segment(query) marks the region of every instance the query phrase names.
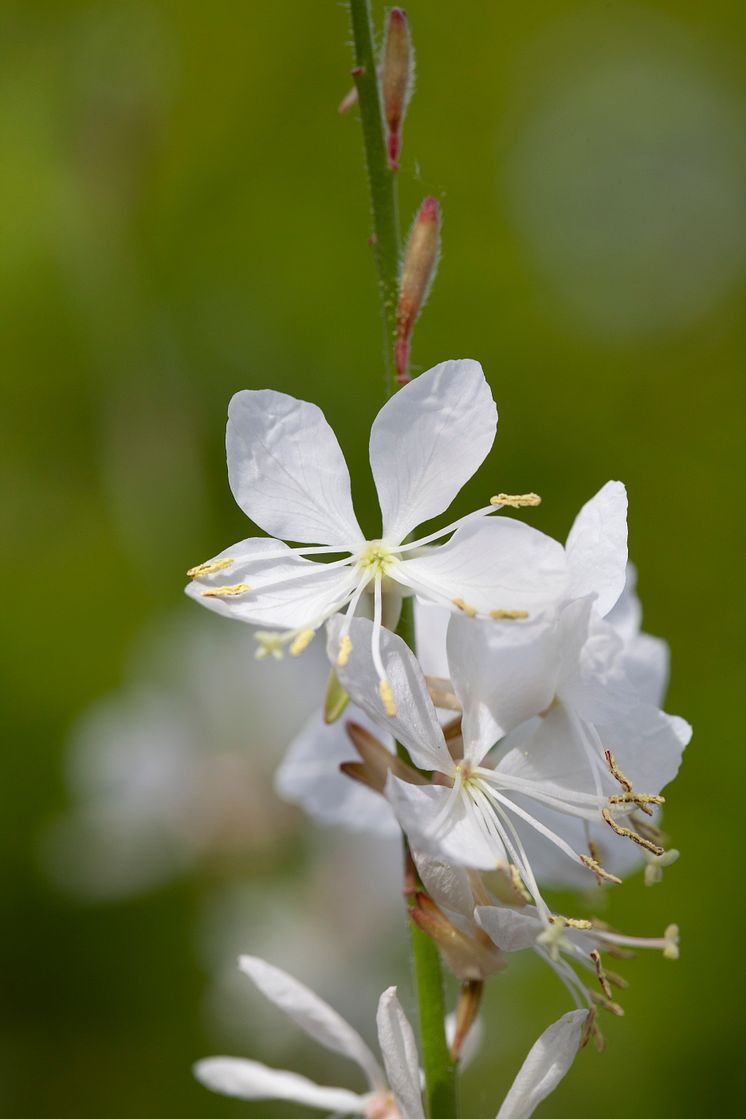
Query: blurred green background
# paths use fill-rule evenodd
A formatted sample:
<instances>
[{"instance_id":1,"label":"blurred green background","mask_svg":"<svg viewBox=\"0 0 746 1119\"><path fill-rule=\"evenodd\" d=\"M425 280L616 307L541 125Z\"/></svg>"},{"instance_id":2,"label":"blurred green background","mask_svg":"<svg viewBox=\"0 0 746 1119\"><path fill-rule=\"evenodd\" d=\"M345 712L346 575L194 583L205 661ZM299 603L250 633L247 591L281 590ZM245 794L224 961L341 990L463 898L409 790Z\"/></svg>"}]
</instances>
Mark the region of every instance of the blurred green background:
<instances>
[{"instance_id":1,"label":"blurred green background","mask_svg":"<svg viewBox=\"0 0 746 1119\"><path fill-rule=\"evenodd\" d=\"M212 1096L190 1080L190 1061L221 1049L285 1063L332 1083L356 1083L335 1059L284 1039L271 1049L258 999L238 996L238 1026L205 1009L210 974L193 932L217 888L248 890L250 920L236 916L226 957L267 940L263 898L285 888L297 898L324 858L355 860L344 835L316 836L294 812L274 855L201 859L152 888L111 900L83 900L50 873L50 826L72 803L65 758L72 726L88 706L128 684L145 633L170 625L199 625L215 647L231 625L182 600L183 570L249 533L227 487L223 447L225 407L235 389L269 386L314 400L324 409L348 456L364 527L376 530L366 456L368 426L382 400L381 348L359 124L335 111L350 83L347 14L338 3L5 1L0 40L0 255L3 517L12 532L3 549L4 804L1 817L3 979L0 1104L13 1119L298 1114L274 1104L240 1104ZM439 277L415 335L413 358L421 370L452 356L480 359L499 403L500 424L493 456L457 503L463 513L494 491L539 491L545 502L532 522L562 538L580 505L609 477L623 478L630 491L631 556L639 567L646 628L671 641L674 670L667 708L692 721L696 734L666 811L666 825L683 858L652 891L637 876L611 898L603 915L626 931L657 935L671 919L682 926L682 959L639 958L627 965L626 1019L609 1022L605 1054L586 1053L541 1115L673 1116L730 1113L743 1069L740 870L745 766L739 704L743 696L742 492L746 239L746 101L742 78L746 25L742 3L534 1L523 5L411 0L418 80L405 131L400 183L403 227L426 192L442 202L444 248ZM521 959L491 985L487 1041L464 1089L469 1119L494 1116L502 1093L537 1032L567 1008L565 992L536 959ZM360 936L336 952L348 1011L372 1037L374 993L361 977ZM370 971L408 991L403 921L392 919ZM272 959L305 978L303 898ZM326 896L332 953L338 913L355 906L354 891Z\"/></svg>"}]
</instances>

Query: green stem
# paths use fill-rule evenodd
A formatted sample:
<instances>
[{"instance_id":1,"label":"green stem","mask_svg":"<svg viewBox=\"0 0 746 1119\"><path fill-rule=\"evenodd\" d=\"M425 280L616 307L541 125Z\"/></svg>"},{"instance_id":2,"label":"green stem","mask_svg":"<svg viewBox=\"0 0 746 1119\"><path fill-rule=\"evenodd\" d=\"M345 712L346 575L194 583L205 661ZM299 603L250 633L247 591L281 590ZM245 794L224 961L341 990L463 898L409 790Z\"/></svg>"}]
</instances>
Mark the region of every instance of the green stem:
<instances>
[{"instance_id":1,"label":"green stem","mask_svg":"<svg viewBox=\"0 0 746 1119\"><path fill-rule=\"evenodd\" d=\"M373 217L373 238L385 335L385 358L388 395L397 389L394 353L398 296L400 248L395 174L388 164L369 0L350 0L355 60L354 77L358 96ZM456 1068L451 1058L445 1036L445 1009L442 971L437 946L410 920L412 951L419 1012L420 1037L425 1078L425 1094L429 1119L457 1119ZM414 648L413 617L410 600L405 600L398 632L409 645ZM405 859L408 853L405 839Z\"/></svg>"},{"instance_id":2,"label":"green stem","mask_svg":"<svg viewBox=\"0 0 746 1119\"><path fill-rule=\"evenodd\" d=\"M379 289L384 327L387 394L396 390L394 351L398 294L400 248L395 174L388 165L369 0L350 0L355 62L353 73L358 95L373 218L373 243L378 275Z\"/></svg>"}]
</instances>

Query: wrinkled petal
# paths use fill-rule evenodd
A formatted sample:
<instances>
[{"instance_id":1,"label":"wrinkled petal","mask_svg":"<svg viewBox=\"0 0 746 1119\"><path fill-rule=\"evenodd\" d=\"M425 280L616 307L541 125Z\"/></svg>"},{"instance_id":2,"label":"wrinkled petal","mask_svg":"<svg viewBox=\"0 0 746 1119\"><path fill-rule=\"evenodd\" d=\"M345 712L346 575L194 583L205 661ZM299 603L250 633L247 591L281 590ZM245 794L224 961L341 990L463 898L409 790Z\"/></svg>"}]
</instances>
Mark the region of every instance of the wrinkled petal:
<instances>
[{"instance_id":1,"label":"wrinkled petal","mask_svg":"<svg viewBox=\"0 0 746 1119\"><path fill-rule=\"evenodd\" d=\"M307 543L338 545L346 549L364 540L352 508L349 472L337 440L319 408L312 404L272 390L245 390L235 394L230 402L226 441L230 487L239 506L264 531L279 538Z\"/></svg>"},{"instance_id":2,"label":"wrinkled petal","mask_svg":"<svg viewBox=\"0 0 746 1119\"><path fill-rule=\"evenodd\" d=\"M475 911L475 917L478 923L501 950L508 952L518 951L535 947L537 936L541 933L543 926L536 910L531 907L521 910L495 906L480 906Z\"/></svg>"},{"instance_id":3,"label":"wrinkled petal","mask_svg":"<svg viewBox=\"0 0 746 1119\"><path fill-rule=\"evenodd\" d=\"M532 614L552 606L564 595L567 585L566 560L562 546L549 537L525 524L506 517L495 517L466 524L456 531L449 542L415 558L402 560L395 569L395 575L424 599L430 598L442 605L456 604L457 599L484 616L500 610L525 610Z\"/></svg>"},{"instance_id":4,"label":"wrinkled petal","mask_svg":"<svg viewBox=\"0 0 746 1119\"><path fill-rule=\"evenodd\" d=\"M487 870L495 869L499 863L507 861L507 855L496 840L490 841L464 805L462 797L456 800L446 822L436 831L433 827L445 805L451 791L448 787L430 785L416 786L402 781L392 775L387 781L386 794L392 805L402 828L408 836L413 847L427 854L432 854L454 864Z\"/></svg>"},{"instance_id":5,"label":"wrinkled petal","mask_svg":"<svg viewBox=\"0 0 746 1119\"><path fill-rule=\"evenodd\" d=\"M419 376L391 397L373 422L370 439L370 460L383 517L382 538L398 545L416 527L446 510L462 487L483 462L494 442L498 415L490 390L478 362L466 359L444 362Z\"/></svg>"},{"instance_id":6,"label":"wrinkled petal","mask_svg":"<svg viewBox=\"0 0 746 1119\"><path fill-rule=\"evenodd\" d=\"M304 1077L289 1071L276 1070L250 1060L225 1057L212 1057L197 1062L194 1067L194 1076L206 1087L222 1094L246 1100L268 1099L290 1101L326 1111L331 1110L339 1114L363 1114L367 1098L344 1089L320 1086Z\"/></svg>"},{"instance_id":7,"label":"wrinkled petal","mask_svg":"<svg viewBox=\"0 0 746 1119\"><path fill-rule=\"evenodd\" d=\"M555 629L552 621L543 618L521 623L474 619L453 615L448 630L447 644L450 675L455 691L463 706L463 733L466 759L477 764L498 740L521 723L546 709L554 699L558 660Z\"/></svg>"},{"instance_id":8,"label":"wrinkled petal","mask_svg":"<svg viewBox=\"0 0 746 1119\"><path fill-rule=\"evenodd\" d=\"M637 569L633 563L628 562L626 568L625 586L621 595L610 612L606 614L606 619L618 632L625 644L632 641L640 631L642 620L642 608L640 600L636 592L637 578Z\"/></svg>"},{"instance_id":9,"label":"wrinkled petal","mask_svg":"<svg viewBox=\"0 0 746 1119\"><path fill-rule=\"evenodd\" d=\"M419 1058L413 1030L398 1000L396 987L390 987L381 995L377 1013L377 1022L379 1043L387 1076L395 1101L403 1119L425 1119L421 1095Z\"/></svg>"},{"instance_id":10,"label":"wrinkled petal","mask_svg":"<svg viewBox=\"0 0 746 1119\"><path fill-rule=\"evenodd\" d=\"M308 626L314 627L331 612L339 608L351 594L356 582L355 572L349 567L312 561L300 556L283 543L271 538L251 538L226 549L207 564L232 559L231 565L208 575L196 577L186 588L186 593L196 601L217 613L255 625L288 629L302 629ZM236 588L247 586L247 591L223 596L214 592L226 587Z\"/></svg>"},{"instance_id":11,"label":"wrinkled petal","mask_svg":"<svg viewBox=\"0 0 746 1119\"><path fill-rule=\"evenodd\" d=\"M381 795L340 772L340 763L357 762L359 758L345 730L346 721L351 720L372 731L375 727L362 711L349 706L344 719L327 726L320 711L313 715L292 742L275 776L275 789L282 799L301 806L311 817L324 824L341 826L351 830L383 836L399 835L399 828L390 805ZM393 741L386 736L384 744L393 752Z\"/></svg>"},{"instance_id":12,"label":"wrinkled petal","mask_svg":"<svg viewBox=\"0 0 746 1119\"><path fill-rule=\"evenodd\" d=\"M594 592L598 597L597 608L602 616L606 615L618 600L625 586L627 557L627 498L625 486L619 481L610 481L582 507L568 536L566 545L567 559L570 570L570 597L580 597Z\"/></svg>"},{"instance_id":13,"label":"wrinkled petal","mask_svg":"<svg viewBox=\"0 0 746 1119\"><path fill-rule=\"evenodd\" d=\"M453 767L423 675L415 656L401 638L383 628L380 633L380 646L382 662L396 702L396 715L391 719L384 714L379 694L379 679L371 652L372 625L367 619L357 618L352 621L349 631L352 647L346 664L336 669L340 682L356 704L380 727L399 741L406 747L415 765L426 770L439 769L449 772ZM342 618L334 618L329 626L329 657L335 663L339 647L339 636L343 623Z\"/></svg>"},{"instance_id":14,"label":"wrinkled petal","mask_svg":"<svg viewBox=\"0 0 746 1119\"><path fill-rule=\"evenodd\" d=\"M497 1119L528 1119L537 1107L554 1089L570 1068L578 1051L584 1025L588 1016L588 1010L575 1010L564 1015L541 1035L530 1051L511 1087L498 1113Z\"/></svg>"},{"instance_id":15,"label":"wrinkled petal","mask_svg":"<svg viewBox=\"0 0 746 1119\"><path fill-rule=\"evenodd\" d=\"M337 1012L301 983L280 969L256 957L242 955L239 960L240 970L247 975L261 992L319 1044L352 1060L363 1070L372 1089L381 1090L385 1085L383 1074L373 1054L360 1036Z\"/></svg>"},{"instance_id":16,"label":"wrinkled petal","mask_svg":"<svg viewBox=\"0 0 746 1119\"><path fill-rule=\"evenodd\" d=\"M452 865L431 855L427 855L414 849L413 855L421 881L430 896L442 908L449 909L471 920L475 907L475 903L467 871L464 867Z\"/></svg>"}]
</instances>

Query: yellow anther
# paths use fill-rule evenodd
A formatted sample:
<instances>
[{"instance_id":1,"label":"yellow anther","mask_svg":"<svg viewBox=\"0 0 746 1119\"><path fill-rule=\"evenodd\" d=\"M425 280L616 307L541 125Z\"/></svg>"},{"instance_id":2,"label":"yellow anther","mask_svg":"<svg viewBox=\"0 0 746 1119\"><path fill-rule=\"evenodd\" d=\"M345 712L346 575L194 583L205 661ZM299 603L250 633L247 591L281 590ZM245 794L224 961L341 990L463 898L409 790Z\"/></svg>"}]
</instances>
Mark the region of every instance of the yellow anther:
<instances>
[{"instance_id":1,"label":"yellow anther","mask_svg":"<svg viewBox=\"0 0 746 1119\"><path fill-rule=\"evenodd\" d=\"M315 630L311 629L307 629L300 632L291 643L289 650L291 656L298 656L308 647L315 634Z\"/></svg>"},{"instance_id":2,"label":"yellow anther","mask_svg":"<svg viewBox=\"0 0 746 1119\"><path fill-rule=\"evenodd\" d=\"M609 810L605 808L601 814L606 823L610 826L615 833L621 837L630 839L639 846L658 856L664 854L664 848L645 838L635 831L620 825L614 820Z\"/></svg>"},{"instance_id":3,"label":"yellow anther","mask_svg":"<svg viewBox=\"0 0 746 1119\"><path fill-rule=\"evenodd\" d=\"M664 935L665 945L663 949L663 957L670 960L677 960L679 957L679 927L675 924L671 924L666 929Z\"/></svg>"},{"instance_id":4,"label":"yellow anther","mask_svg":"<svg viewBox=\"0 0 746 1119\"><path fill-rule=\"evenodd\" d=\"M240 583L235 585L214 587L200 592L202 597L214 597L218 598L238 596L251 590L250 584Z\"/></svg>"},{"instance_id":5,"label":"yellow anther","mask_svg":"<svg viewBox=\"0 0 746 1119\"><path fill-rule=\"evenodd\" d=\"M613 806L616 805L634 805L647 815L653 815L651 805L662 806L665 802L665 797L660 795L648 794L638 794L633 791L608 797L608 803Z\"/></svg>"},{"instance_id":6,"label":"yellow anther","mask_svg":"<svg viewBox=\"0 0 746 1119\"><path fill-rule=\"evenodd\" d=\"M617 766L615 758L611 750L606 750L605 756L609 769L612 775L626 792L632 792L632 784Z\"/></svg>"},{"instance_id":7,"label":"yellow anther","mask_svg":"<svg viewBox=\"0 0 746 1119\"><path fill-rule=\"evenodd\" d=\"M570 918L560 915L555 915L549 917L550 923L559 923L569 928L584 930L588 930L594 928L591 920Z\"/></svg>"},{"instance_id":8,"label":"yellow anther","mask_svg":"<svg viewBox=\"0 0 746 1119\"><path fill-rule=\"evenodd\" d=\"M464 598L452 598L452 604L458 608L464 614L471 618L475 618L477 615L477 610L472 606L465 602Z\"/></svg>"},{"instance_id":9,"label":"yellow anther","mask_svg":"<svg viewBox=\"0 0 746 1119\"><path fill-rule=\"evenodd\" d=\"M594 1002L614 1015L620 1017L624 1016L624 1009L617 1003L612 1000L608 999L603 995L595 991L591 990L589 993Z\"/></svg>"},{"instance_id":10,"label":"yellow anther","mask_svg":"<svg viewBox=\"0 0 746 1119\"><path fill-rule=\"evenodd\" d=\"M515 508L530 507L538 506L541 502L541 497L535 493L531 493L515 495L501 493L495 496L490 499L490 504L497 506L507 506Z\"/></svg>"},{"instance_id":11,"label":"yellow anther","mask_svg":"<svg viewBox=\"0 0 746 1119\"><path fill-rule=\"evenodd\" d=\"M598 860L589 856L584 855L580 855L580 861L593 872L600 886L604 880L616 884L621 884L622 880L618 877L605 870Z\"/></svg>"},{"instance_id":12,"label":"yellow anther","mask_svg":"<svg viewBox=\"0 0 746 1119\"><path fill-rule=\"evenodd\" d=\"M352 648L352 643L350 637L346 634L341 638L337 660L337 665L340 667L344 667L347 665Z\"/></svg>"},{"instance_id":13,"label":"yellow anther","mask_svg":"<svg viewBox=\"0 0 746 1119\"><path fill-rule=\"evenodd\" d=\"M525 619L529 617L528 611L522 610L509 610L498 609L490 611L489 616L494 620L516 620Z\"/></svg>"},{"instance_id":14,"label":"yellow anther","mask_svg":"<svg viewBox=\"0 0 746 1119\"><path fill-rule=\"evenodd\" d=\"M397 710L390 684L387 680L381 680L379 687L379 694L384 707L385 712L387 716L393 718L396 714Z\"/></svg>"},{"instance_id":15,"label":"yellow anther","mask_svg":"<svg viewBox=\"0 0 746 1119\"><path fill-rule=\"evenodd\" d=\"M230 558L224 558L203 563L192 568L187 571L187 576L191 578L195 578L211 574L224 569L232 565L234 561Z\"/></svg>"}]
</instances>

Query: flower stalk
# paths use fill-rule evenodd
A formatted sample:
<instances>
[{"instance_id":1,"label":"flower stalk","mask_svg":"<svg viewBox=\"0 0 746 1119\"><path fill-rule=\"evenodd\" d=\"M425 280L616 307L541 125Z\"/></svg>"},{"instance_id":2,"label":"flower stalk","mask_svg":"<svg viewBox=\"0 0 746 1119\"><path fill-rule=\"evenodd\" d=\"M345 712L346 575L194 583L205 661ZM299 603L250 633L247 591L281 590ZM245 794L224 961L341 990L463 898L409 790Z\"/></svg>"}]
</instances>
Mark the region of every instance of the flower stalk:
<instances>
[{"instance_id":1,"label":"flower stalk","mask_svg":"<svg viewBox=\"0 0 746 1119\"><path fill-rule=\"evenodd\" d=\"M394 359L400 252L396 182L396 175L389 163L383 117L369 0L350 0L355 65L352 72L358 97L373 218L372 243L376 261L380 297L384 327L387 395L397 389Z\"/></svg>"}]
</instances>

